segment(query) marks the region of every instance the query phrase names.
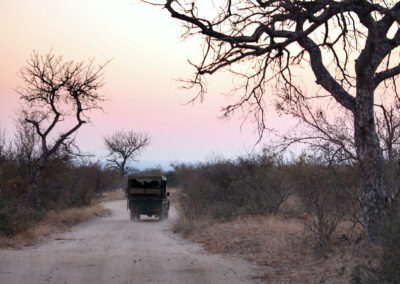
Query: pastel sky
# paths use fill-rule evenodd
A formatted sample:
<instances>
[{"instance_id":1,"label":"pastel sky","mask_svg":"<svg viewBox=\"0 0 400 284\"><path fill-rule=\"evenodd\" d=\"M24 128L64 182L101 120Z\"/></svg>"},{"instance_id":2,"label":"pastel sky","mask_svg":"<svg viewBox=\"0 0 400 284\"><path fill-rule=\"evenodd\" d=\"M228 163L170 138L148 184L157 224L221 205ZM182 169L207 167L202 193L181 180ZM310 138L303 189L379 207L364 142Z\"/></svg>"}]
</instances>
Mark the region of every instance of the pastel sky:
<instances>
[{"instance_id":1,"label":"pastel sky","mask_svg":"<svg viewBox=\"0 0 400 284\"><path fill-rule=\"evenodd\" d=\"M195 95L194 90L184 90L180 88L181 83L173 79L191 77L193 70L187 62L188 58L194 60L201 55L200 40L196 38L184 41L180 37L181 27L179 22L171 18L165 10L142 4L135 4L128 0L12 0L0 0L0 94L1 98L0 111L0 128L5 129L10 137L13 132L13 119L18 108L18 94L13 90L22 84L17 75L18 70L23 66L34 49L43 54L52 49L67 59L79 61L95 58L95 62L102 63L112 58L112 62L105 69L105 86L100 91L110 99L103 105L105 112L94 112L91 116L93 124L83 126L79 131L77 139L82 149L94 153L100 157L105 154L102 141L102 137L120 129L150 132L152 139L151 146L140 156L141 160L173 161L184 161L203 160L219 155L228 158L243 154L252 149L257 139L254 130L254 125L247 123L241 127L241 117L221 121L218 117L222 106L226 105L230 100L221 94L227 92L232 84L232 78L226 74L220 74L209 80L209 92L204 102L191 105L183 104ZM273 115L272 120L283 122Z\"/></svg>"}]
</instances>

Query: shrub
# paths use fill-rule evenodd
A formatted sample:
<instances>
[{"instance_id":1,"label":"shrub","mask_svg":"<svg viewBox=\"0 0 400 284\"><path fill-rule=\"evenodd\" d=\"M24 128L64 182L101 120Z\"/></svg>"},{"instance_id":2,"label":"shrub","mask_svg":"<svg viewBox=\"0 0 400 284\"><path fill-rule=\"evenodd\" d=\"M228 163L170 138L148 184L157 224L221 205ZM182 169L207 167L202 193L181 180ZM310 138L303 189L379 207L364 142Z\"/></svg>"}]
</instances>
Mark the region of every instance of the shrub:
<instances>
[{"instance_id":1,"label":"shrub","mask_svg":"<svg viewBox=\"0 0 400 284\"><path fill-rule=\"evenodd\" d=\"M24 202L20 200L14 199L6 199L3 195L0 199L0 235L4 235L9 236L22 232L29 228L32 223L38 221L41 216L37 211L27 205L29 202Z\"/></svg>"},{"instance_id":2,"label":"shrub","mask_svg":"<svg viewBox=\"0 0 400 284\"><path fill-rule=\"evenodd\" d=\"M286 177L286 167L279 158L272 158L264 155L244 158L240 158L235 161L227 160L221 160L209 163L194 165L174 165L176 179L183 192L180 202L185 213L191 215L195 218L202 216L209 216L218 220L228 220L240 215L258 215L263 214L276 213L279 207L288 197L291 193L291 187Z\"/></svg>"},{"instance_id":3,"label":"shrub","mask_svg":"<svg viewBox=\"0 0 400 284\"><path fill-rule=\"evenodd\" d=\"M344 167L335 168L325 164L318 158L302 155L296 163L291 167L289 172L292 178L293 183L296 188L296 192L310 217L302 219L306 229L316 240L316 248L324 250L328 248L333 236L338 226L345 218L350 213L354 213L354 203L349 193L358 189L357 183L354 183L355 175L347 175L351 170Z\"/></svg>"},{"instance_id":4,"label":"shrub","mask_svg":"<svg viewBox=\"0 0 400 284\"><path fill-rule=\"evenodd\" d=\"M41 193L42 205L42 211L38 211L31 207L29 180L29 171L26 170L26 163L22 162L18 157L14 159L11 154L6 160L0 161L0 235L5 235L10 236L27 230L33 223L38 221L44 213L50 210L56 210L74 207L79 207L87 205L102 192L111 189L116 188L119 184L120 179L118 174L108 169L103 168L98 162L91 163L79 164L64 156L55 156L49 161L49 165L42 173L39 185Z\"/></svg>"}]
</instances>

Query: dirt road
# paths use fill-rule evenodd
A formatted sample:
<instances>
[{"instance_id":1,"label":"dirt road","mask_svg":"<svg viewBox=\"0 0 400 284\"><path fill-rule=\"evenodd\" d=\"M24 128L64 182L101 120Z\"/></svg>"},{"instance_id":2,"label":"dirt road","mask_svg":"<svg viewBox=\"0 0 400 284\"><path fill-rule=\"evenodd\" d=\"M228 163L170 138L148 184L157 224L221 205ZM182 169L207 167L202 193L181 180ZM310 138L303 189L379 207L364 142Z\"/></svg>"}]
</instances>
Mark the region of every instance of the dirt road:
<instances>
[{"instance_id":1,"label":"dirt road","mask_svg":"<svg viewBox=\"0 0 400 284\"><path fill-rule=\"evenodd\" d=\"M170 227L177 215L176 209L171 208L169 220L161 222L147 218L139 223L129 222L125 200L105 203L106 207L112 210L112 216L99 218L73 227L70 232L55 235L44 243L19 250L0 250L0 283L172 283L176 284L187 283L251 283L250 276L254 268L241 260L219 255L209 255L200 247L182 239L172 233Z\"/></svg>"}]
</instances>

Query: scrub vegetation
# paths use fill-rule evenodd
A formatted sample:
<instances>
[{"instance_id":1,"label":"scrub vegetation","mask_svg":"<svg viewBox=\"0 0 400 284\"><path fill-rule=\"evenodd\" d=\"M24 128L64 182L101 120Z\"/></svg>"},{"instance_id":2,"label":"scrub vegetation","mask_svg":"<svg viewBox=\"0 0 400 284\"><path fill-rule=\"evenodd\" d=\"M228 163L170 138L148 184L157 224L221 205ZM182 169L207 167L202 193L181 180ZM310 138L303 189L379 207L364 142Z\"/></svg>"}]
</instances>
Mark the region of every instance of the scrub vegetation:
<instances>
[{"instance_id":1,"label":"scrub vegetation","mask_svg":"<svg viewBox=\"0 0 400 284\"><path fill-rule=\"evenodd\" d=\"M385 160L376 117L380 111L384 112L386 126L395 130L399 125L388 119L393 113L397 114L398 104L385 105L394 97L400 98L398 91L399 62L396 57L400 46L400 1L342 1L262 0L252 1L230 0L222 1L168 0L141 1L165 9L171 16L182 24L182 38L200 37L202 41L202 54L189 62L194 68L194 76L184 81L186 87L198 89L198 94L192 100L203 100L207 92L207 77L226 70L234 75L233 84L226 90L230 96L229 104L222 108L222 116L228 118L239 112L244 118L256 123L260 139L269 127L266 114L270 111L270 102L274 102L276 110L298 119L319 133L314 136L305 136L300 132L293 142L316 143L328 141L338 150L331 153L337 158L343 154L357 160L363 195L363 215L369 240L373 243L378 242L380 226L390 215L390 194L385 179ZM328 117L336 113L349 121L352 129L350 136L336 136L336 130L347 126L339 121L330 124ZM320 88L317 92L311 91L305 77L300 74L306 71L312 71L312 77ZM392 135L387 141L393 142Z\"/></svg>"},{"instance_id":2,"label":"scrub vegetation","mask_svg":"<svg viewBox=\"0 0 400 284\"><path fill-rule=\"evenodd\" d=\"M87 219L93 216L104 214L105 210L96 205L96 200L106 191L120 187L121 177L120 172L104 166L101 162L93 160L92 156L82 153L75 141L75 135L82 126L90 122L90 111L102 108L101 104L105 98L97 92L103 85L103 70L106 64L95 66L93 61L81 62L65 61L62 56L56 56L53 51L41 55L34 51L18 74L25 85L17 89L20 99L20 108L16 118L16 130L13 136L7 137L5 131L0 130L0 244L11 244L10 240L27 239L46 234L48 228L57 228L61 225L68 226Z\"/></svg>"},{"instance_id":3,"label":"scrub vegetation","mask_svg":"<svg viewBox=\"0 0 400 284\"><path fill-rule=\"evenodd\" d=\"M179 188L179 203L182 212L174 230L191 239L201 243L213 253L233 253L255 262L261 266L263 271L258 277L270 283L363 283L397 283L400 270L398 260L400 256L398 242L400 238L398 206L399 202L398 195L392 202L391 213L380 229L380 241L372 246L367 240L362 205L359 167L358 163L328 163L324 157L304 153L298 157L287 158L265 151L263 154L239 158L235 160L220 160L194 165L179 164L174 166L174 172ZM392 169L387 168L398 181L400 169L397 163Z\"/></svg>"},{"instance_id":4,"label":"scrub vegetation","mask_svg":"<svg viewBox=\"0 0 400 284\"><path fill-rule=\"evenodd\" d=\"M36 208L35 204L31 202L31 193L29 179L29 174L37 160L35 152L29 157L16 139L7 145L4 138L0 154L0 236L10 237L25 232L35 224L46 219L48 212L67 212L72 208L86 208L94 204L95 200L105 191L119 187L119 174L112 170L105 168L98 162L80 161L66 152L60 152L50 158L47 166L43 171L39 180L39 184L41 191L41 209Z\"/></svg>"},{"instance_id":5,"label":"scrub vegetation","mask_svg":"<svg viewBox=\"0 0 400 284\"><path fill-rule=\"evenodd\" d=\"M219 161L194 166L176 165L176 171L182 190L181 205L184 211L176 230L192 236L225 223L234 225L242 215L248 219L259 214L263 217L279 216L300 222L304 232L293 239L297 247L310 249L327 260L302 270L310 254L301 250L292 250L297 260L290 265L298 272L296 279L284 279L288 274L280 257L277 265L266 263L271 269L266 277L267 282L318 283L324 282L385 283L398 283L400 267L398 224L399 220L399 155L400 133L398 80L400 72L400 66L394 55L400 49L400 1L292 1L278 0L236 1L156 0L143 2L163 9L182 24L183 39L199 36L203 39L201 57L190 61L194 69L194 76L184 81L186 87L199 90L193 101L203 100L207 93L207 79L220 71L233 73L232 87L227 90L230 100L222 109L222 117L228 118L239 112L244 119L255 123L261 140L265 133L274 134L266 120L272 104L279 113L294 118L299 124L279 142L278 148L283 151L292 145L300 143L307 146L310 154L287 160L268 154L231 161ZM336 274L327 263L336 256L346 257L337 251L341 246L345 244L344 252L354 254L354 266L341 259L338 263L344 263ZM229 251L237 247L250 249L270 231L251 235L252 244L236 245L236 231L227 239ZM219 235L234 231L220 229L215 239L207 243L218 243ZM317 91L313 91L309 79L315 80ZM284 248L291 247L283 238ZM327 268L326 274L320 271L321 267ZM311 78L305 74L312 70Z\"/></svg>"}]
</instances>

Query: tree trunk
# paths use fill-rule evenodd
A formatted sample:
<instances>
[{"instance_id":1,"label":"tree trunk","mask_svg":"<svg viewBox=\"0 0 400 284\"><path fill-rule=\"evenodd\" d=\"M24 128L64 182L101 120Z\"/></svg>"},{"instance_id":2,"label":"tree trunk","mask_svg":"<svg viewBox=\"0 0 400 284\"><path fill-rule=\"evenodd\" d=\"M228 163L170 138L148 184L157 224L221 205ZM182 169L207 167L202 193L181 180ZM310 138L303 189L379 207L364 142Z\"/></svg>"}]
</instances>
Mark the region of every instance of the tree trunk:
<instances>
[{"instance_id":1,"label":"tree trunk","mask_svg":"<svg viewBox=\"0 0 400 284\"><path fill-rule=\"evenodd\" d=\"M34 169L31 175L30 179L31 197L31 201L33 206L36 210L41 211L42 207L41 200L41 193L39 185L39 181L40 175L46 164L48 159L48 156L42 156L39 160L37 167Z\"/></svg>"},{"instance_id":2,"label":"tree trunk","mask_svg":"<svg viewBox=\"0 0 400 284\"><path fill-rule=\"evenodd\" d=\"M362 173L363 203L364 219L366 225L367 235L371 241L375 241L379 238L380 226L388 211L389 206L384 179L384 161L383 154L376 131L374 116L374 99L373 90L367 82L366 86L357 90L356 108L354 114L355 143Z\"/></svg>"},{"instance_id":3,"label":"tree trunk","mask_svg":"<svg viewBox=\"0 0 400 284\"><path fill-rule=\"evenodd\" d=\"M31 197L30 197L32 205L36 210L40 211L41 209L41 195L39 185L39 181L40 171L37 167L33 172L30 181L30 187Z\"/></svg>"},{"instance_id":4,"label":"tree trunk","mask_svg":"<svg viewBox=\"0 0 400 284\"><path fill-rule=\"evenodd\" d=\"M121 163L119 168L121 180L122 179L124 178L126 173L125 166L127 161L127 157L123 157L123 159L122 163Z\"/></svg>"}]
</instances>

